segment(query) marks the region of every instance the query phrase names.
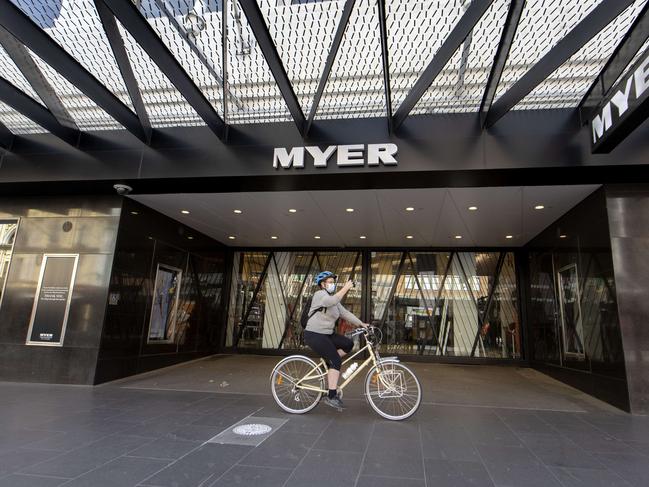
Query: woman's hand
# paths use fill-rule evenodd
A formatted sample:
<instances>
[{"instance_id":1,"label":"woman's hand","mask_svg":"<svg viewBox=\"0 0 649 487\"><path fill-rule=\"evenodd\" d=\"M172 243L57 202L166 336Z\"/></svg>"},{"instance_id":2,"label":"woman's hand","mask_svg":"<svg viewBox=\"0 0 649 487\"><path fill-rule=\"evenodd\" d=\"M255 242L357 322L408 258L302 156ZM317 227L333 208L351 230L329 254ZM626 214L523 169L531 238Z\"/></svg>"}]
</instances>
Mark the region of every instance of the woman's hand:
<instances>
[{"instance_id":1,"label":"woman's hand","mask_svg":"<svg viewBox=\"0 0 649 487\"><path fill-rule=\"evenodd\" d=\"M360 326L366 329L371 325L367 323L361 323L361 325Z\"/></svg>"},{"instance_id":2,"label":"woman's hand","mask_svg":"<svg viewBox=\"0 0 649 487\"><path fill-rule=\"evenodd\" d=\"M354 285L353 281L349 280L343 286L342 290L345 292L349 291Z\"/></svg>"}]
</instances>

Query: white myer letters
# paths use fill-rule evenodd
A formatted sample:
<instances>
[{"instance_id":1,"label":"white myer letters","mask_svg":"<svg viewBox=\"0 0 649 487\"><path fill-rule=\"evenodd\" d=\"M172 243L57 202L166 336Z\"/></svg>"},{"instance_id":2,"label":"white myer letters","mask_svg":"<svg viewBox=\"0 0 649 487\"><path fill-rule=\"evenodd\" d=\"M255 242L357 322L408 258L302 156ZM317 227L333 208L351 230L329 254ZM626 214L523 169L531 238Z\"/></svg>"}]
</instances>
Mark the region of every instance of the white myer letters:
<instances>
[{"instance_id":1,"label":"white myer letters","mask_svg":"<svg viewBox=\"0 0 649 487\"><path fill-rule=\"evenodd\" d=\"M327 167L327 162L336 150L336 146L329 146L324 152L317 146L308 146L304 149L313 157L314 163L314 167Z\"/></svg>"},{"instance_id":2,"label":"white myer letters","mask_svg":"<svg viewBox=\"0 0 649 487\"><path fill-rule=\"evenodd\" d=\"M397 144L392 143L382 143L378 144L360 144L327 146L324 150L317 146L295 147L288 149L283 147L275 148L273 156L273 165L274 169L305 168L305 150L311 158L314 168L326 168L329 160L336 152L336 164L340 167L367 166L394 165L398 164L396 157L398 150Z\"/></svg>"},{"instance_id":3,"label":"white myer letters","mask_svg":"<svg viewBox=\"0 0 649 487\"><path fill-rule=\"evenodd\" d=\"M620 82L612 91L612 95L595 116L591 119L591 127L593 144L597 144L616 123L630 110L630 104L632 111L649 87L649 56L646 57L624 81ZM612 110L613 105L616 110ZM634 86L634 90L630 89Z\"/></svg>"},{"instance_id":4,"label":"white myer letters","mask_svg":"<svg viewBox=\"0 0 649 487\"><path fill-rule=\"evenodd\" d=\"M274 148L273 165L274 168L278 168L278 165L283 168L295 167L300 168L304 168L304 147L293 147L289 153L286 148Z\"/></svg>"}]
</instances>

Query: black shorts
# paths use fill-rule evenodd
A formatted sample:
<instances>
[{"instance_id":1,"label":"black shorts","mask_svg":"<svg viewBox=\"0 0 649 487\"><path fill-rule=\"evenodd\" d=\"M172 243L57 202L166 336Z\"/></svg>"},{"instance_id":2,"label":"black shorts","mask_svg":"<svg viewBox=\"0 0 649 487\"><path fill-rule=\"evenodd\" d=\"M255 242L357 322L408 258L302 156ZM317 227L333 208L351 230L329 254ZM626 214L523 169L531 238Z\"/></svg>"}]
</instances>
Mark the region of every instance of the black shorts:
<instances>
[{"instance_id":1,"label":"black shorts","mask_svg":"<svg viewBox=\"0 0 649 487\"><path fill-rule=\"evenodd\" d=\"M342 349L345 353L349 353L353 347L353 341L345 336L333 333L329 335L304 330L304 342L309 347L326 361L329 367L338 370L341 368L342 360L337 351L338 349Z\"/></svg>"}]
</instances>

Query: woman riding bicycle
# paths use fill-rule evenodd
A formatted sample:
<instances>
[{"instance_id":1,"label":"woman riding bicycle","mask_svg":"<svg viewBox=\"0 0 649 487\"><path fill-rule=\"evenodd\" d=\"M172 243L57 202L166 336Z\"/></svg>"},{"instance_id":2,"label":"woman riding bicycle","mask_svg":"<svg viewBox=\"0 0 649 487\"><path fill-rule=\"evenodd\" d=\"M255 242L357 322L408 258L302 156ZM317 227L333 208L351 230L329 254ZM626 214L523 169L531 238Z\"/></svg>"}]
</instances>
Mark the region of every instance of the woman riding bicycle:
<instances>
[{"instance_id":1,"label":"woman riding bicycle","mask_svg":"<svg viewBox=\"0 0 649 487\"><path fill-rule=\"evenodd\" d=\"M320 288L313 296L304 335L304 343L325 360L328 366L328 394L324 400L326 404L339 410L343 408L343 402L337 394L337 388L343 356L350 352L353 347L352 340L344 336L335 333L335 326L337 319L341 318L358 327L367 327L367 325L340 304L341 300L354 285L353 281L348 281L339 291L335 293L337 276L327 270L316 275L315 282Z\"/></svg>"}]
</instances>

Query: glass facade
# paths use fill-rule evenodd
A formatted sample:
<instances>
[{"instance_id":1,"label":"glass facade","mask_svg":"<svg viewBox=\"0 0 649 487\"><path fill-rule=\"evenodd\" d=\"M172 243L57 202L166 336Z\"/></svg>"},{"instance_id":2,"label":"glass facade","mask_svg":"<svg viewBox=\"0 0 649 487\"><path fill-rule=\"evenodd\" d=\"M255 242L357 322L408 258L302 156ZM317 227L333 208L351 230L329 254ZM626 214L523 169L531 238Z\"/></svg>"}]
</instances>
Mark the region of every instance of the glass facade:
<instances>
[{"instance_id":1,"label":"glass facade","mask_svg":"<svg viewBox=\"0 0 649 487\"><path fill-rule=\"evenodd\" d=\"M522 357L516 271L513 252L346 251L342 252L288 251L243 251L234 253L226 346L242 348L281 349L298 349L303 347L300 322L303 308L315 290L312 279L321 270L329 270L337 274L341 283L352 277L358 284L345 296L344 305L362 319L380 328L383 333L382 352L408 355L495 358L518 358ZM338 333L345 333L351 326L341 320L338 325ZM369 268L363 269L363 262L369 262ZM369 283L369 288L364 288L363 282Z\"/></svg>"}]
</instances>

